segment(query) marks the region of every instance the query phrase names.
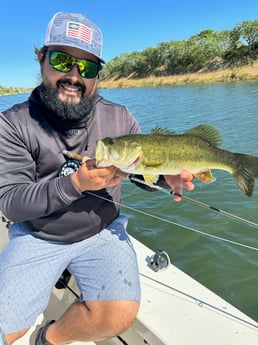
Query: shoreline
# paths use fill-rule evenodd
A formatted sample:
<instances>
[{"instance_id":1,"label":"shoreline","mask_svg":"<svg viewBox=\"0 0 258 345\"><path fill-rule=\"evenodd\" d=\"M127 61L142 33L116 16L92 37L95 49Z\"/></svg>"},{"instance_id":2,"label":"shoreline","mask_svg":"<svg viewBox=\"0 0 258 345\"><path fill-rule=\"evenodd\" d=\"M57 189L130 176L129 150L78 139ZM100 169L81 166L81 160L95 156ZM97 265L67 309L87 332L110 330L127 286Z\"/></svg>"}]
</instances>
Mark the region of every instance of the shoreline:
<instances>
[{"instance_id":1,"label":"shoreline","mask_svg":"<svg viewBox=\"0 0 258 345\"><path fill-rule=\"evenodd\" d=\"M122 78L116 79L116 78L105 80L100 80L98 83L98 87L101 89L124 88L152 87L163 86L183 85L192 84L205 84L225 82L246 81L258 81L258 62L253 62L252 64L231 68L221 69L216 71L189 73L178 75L162 76L158 77L152 76L144 78L138 79Z\"/></svg>"},{"instance_id":2,"label":"shoreline","mask_svg":"<svg viewBox=\"0 0 258 345\"><path fill-rule=\"evenodd\" d=\"M110 79L102 80L98 80L98 88L101 89L129 88L150 87L166 86L187 85L202 84L221 83L241 81L258 81L258 60L250 64L237 67L221 69L215 71L201 72L189 73L165 76L151 76L144 78L134 79L128 78L119 78L115 77ZM0 96L29 93L34 89L32 88L15 88L11 87L8 93L8 88L4 88L4 92L0 90Z\"/></svg>"}]
</instances>

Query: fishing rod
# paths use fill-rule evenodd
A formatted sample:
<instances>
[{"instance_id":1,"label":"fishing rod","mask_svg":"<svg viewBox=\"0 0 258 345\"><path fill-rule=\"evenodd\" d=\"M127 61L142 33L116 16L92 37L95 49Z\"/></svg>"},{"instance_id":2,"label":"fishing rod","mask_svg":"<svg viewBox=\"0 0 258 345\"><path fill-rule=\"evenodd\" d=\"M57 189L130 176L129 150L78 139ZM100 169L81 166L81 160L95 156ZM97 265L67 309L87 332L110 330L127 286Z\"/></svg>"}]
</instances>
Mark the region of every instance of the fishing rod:
<instances>
[{"instance_id":1,"label":"fishing rod","mask_svg":"<svg viewBox=\"0 0 258 345\"><path fill-rule=\"evenodd\" d=\"M187 201L204 208L215 212L236 220L242 223L258 228L258 224L243 218L230 213L218 208L188 197L182 195L178 193L177 193L170 189L166 189L157 185L152 185L151 188L153 188L157 190L167 194L181 197L183 200ZM145 185L149 187L150 187L145 181L138 178L134 176L129 176L129 180Z\"/></svg>"},{"instance_id":2,"label":"fishing rod","mask_svg":"<svg viewBox=\"0 0 258 345\"><path fill-rule=\"evenodd\" d=\"M258 228L258 224L251 221L235 215L218 208L188 197L175 192L171 189L167 189L157 185L151 185L151 186L145 182L145 181L134 176L123 172L118 169L118 175L131 181L139 183L157 190L172 196L178 196L183 200L187 201L191 203L199 206L222 215L253 227ZM90 157L80 155L70 151L64 150L63 153L66 158L71 159L77 160L80 164L87 161Z\"/></svg>"}]
</instances>

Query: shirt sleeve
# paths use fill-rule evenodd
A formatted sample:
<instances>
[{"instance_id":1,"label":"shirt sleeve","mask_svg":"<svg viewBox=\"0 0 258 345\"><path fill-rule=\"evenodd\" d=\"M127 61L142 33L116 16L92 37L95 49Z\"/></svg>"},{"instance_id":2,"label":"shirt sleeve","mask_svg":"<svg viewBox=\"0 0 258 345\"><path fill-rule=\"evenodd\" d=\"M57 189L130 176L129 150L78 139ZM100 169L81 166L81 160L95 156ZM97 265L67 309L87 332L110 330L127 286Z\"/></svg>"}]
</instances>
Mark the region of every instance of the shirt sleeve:
<instances>
[{"instance_id":1,"label":"shirt sleeve","mask_svg":"<svg viewBox=\"0 0 258 345\"><path fill-rule=\"evenodd\" d=\"M46 216L70 204L74 201L84 196L72 185L71 176L53 178L47 181L36 181L36 163L33 159L31 153L25 143L22 136L22 131L13 124L7 116L0 114L0 172L0 209L3 215L9 220L13 222L20 222Z\"/></svg>"}]
</instances>

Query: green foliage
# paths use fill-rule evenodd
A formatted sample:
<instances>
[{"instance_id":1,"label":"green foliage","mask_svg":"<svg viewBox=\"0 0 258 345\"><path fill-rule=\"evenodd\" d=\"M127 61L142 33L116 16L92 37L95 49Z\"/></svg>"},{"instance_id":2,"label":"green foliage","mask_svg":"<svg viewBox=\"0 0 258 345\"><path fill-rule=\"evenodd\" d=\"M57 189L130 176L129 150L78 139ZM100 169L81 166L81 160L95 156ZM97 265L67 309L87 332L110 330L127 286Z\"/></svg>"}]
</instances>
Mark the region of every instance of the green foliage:
<instances>
[{"instance_id":1,"label":"green foliage","mask_svg":"<svg viewBox=\"0 0 258 345\"><path fill-rule=\"evenodd\" d=\"M0 96L3 95L18 94L27 93L31 92L32 89L26 88L10 87L4 87L0 85Z\"/></svg>"},{"instance_id":2,"label":"green foliage","mask_svg":"<svg viewBox=\"0 0 258 345\"><path fill-rule=\"evenodd\" d=\"M248 55L249 53L250 57L255 58L256 54L256 50L258 42L258 20L254 20L256 21L244 21L236 26L235 30L238 32L239 36L242 40L244 42L246 42L248 50Z\"/></svg>"},{"instance_id":3,"label":"green foliage","mask_svg":"<svg viewBox=\"0 0 258 345\"><path fill-rule=\"evenodd\" d=\"M204 30L194 35L187 40L162 42L155 47L149 47L140 52L125 53L112 59L104 65L101 75L102 80L109 79L116 80L121 78L134 79L152 76L156 77L161 76L176 75L193 72L197 72L215 70L220 68L236 66L249 63L257 59L258 53L258 20L251 21L247 20L238 24L231 30L215 31L211 29ZM0 95L19 93L26 93L32 91L30 89L11 87L9 88L0 86Z\"/></svg>"},{"instance_id":4,"label":"green foliage","mask_svg":"<svg viewBox=\"0 0 258 345\"><path fill-rule=\"evenodd\" d=\"M130 79L142 78L150 76L159 76L172 75L198 71L222 68L226 66L246 63L257 58L258 50L258 20L253 21L244 21L236 26L231 30L225 30L217 32L210 29L204 30L186 40L162 42L156 48L150 47L140 52L135 51L131 53L123 54L107 62L101 75L101 79L118 79L123 77Z\"/></svg>"}]
</instances>

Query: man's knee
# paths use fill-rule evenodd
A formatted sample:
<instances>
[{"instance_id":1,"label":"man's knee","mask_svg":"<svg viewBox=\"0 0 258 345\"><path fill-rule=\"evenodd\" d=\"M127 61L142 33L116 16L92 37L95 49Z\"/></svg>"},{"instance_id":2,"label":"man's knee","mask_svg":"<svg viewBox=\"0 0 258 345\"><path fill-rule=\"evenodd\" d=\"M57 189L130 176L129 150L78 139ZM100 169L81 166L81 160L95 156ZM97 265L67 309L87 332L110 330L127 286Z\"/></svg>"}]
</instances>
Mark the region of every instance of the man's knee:
<instances>
[{"instance_id":1,"label":"man's knee","mask_svg":"<svg viewBox=\"0 0 258 345\"><path fill-rule=\"evenodd\" d=\"M115 336L123 332L130 327L136 318L139 307L139 303L135 301L104 301L100 302L93 302L87 303L87 305L93 313L92 316L95 314L95 320L98 324L99 329L101 329L104 336L109 337Z\"/></svg>"},{"instance_id":2,"label":"man's knee","mask_svg":"<svg viewBox=\"0 0 258 345\"><path fill-rule=\"evenodd\" d=\"M111 325L113 329L114 333L113 335L117 335L117 334L121 333L130 327L135 320L136 318L139 307L139 303L131 301L120 301L121 305L115 307L113 311L111 310L112 315L111 320Z\"/></svg>"}]
</instances>

